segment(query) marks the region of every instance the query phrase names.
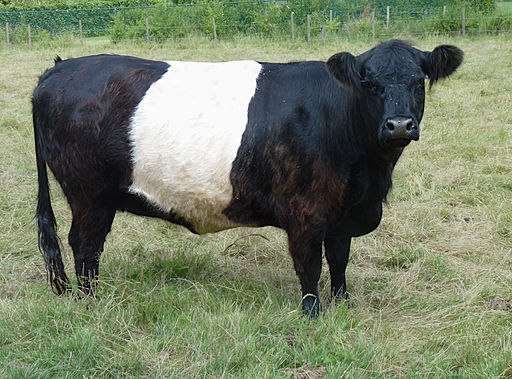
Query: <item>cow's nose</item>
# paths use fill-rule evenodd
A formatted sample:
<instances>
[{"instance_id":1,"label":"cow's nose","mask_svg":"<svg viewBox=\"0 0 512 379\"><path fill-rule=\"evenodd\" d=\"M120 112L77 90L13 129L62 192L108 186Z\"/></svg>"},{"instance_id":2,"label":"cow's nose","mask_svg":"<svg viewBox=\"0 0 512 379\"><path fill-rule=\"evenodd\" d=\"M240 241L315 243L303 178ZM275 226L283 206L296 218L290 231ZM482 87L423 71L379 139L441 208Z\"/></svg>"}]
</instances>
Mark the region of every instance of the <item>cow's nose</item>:
<instances>
[{"instance_id":1,"label":"cow's nose","mask_svg":"<svg viewBox=\"0 0 512 379\"><path fill-rule=\"evenodd\" d=\"M394 117L386 120L385 127L389 133L391 139L398 139L419 140L419 135L418 126L412 118L408 117Z\"/></svg>"}]
</instances>

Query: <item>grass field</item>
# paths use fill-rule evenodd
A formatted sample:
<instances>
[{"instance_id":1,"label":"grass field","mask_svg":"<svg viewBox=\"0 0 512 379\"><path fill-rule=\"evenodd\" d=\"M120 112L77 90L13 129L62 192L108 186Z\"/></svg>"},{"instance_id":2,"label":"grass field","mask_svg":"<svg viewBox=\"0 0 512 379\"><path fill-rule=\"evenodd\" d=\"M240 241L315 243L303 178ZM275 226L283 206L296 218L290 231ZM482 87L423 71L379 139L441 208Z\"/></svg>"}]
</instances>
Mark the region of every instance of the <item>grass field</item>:
<instances>
[{"instance_id":1,"label":"grass field","mask_svg":"<svg viewBox=\"0 0 512 379\"><path fill-rule=\"evenodd\" d=\"M334 306L328 302L329 282L326 266L319 285L326 312L314 321L301 317L299 285L287 252L285 233L272 228L234 230L200 237L167 223L124 214L117 215L101 260L99 298L77 301L72 297L54 297L46 283L43 261L38 251L35 222L36 175L31 119L30 96L38 77L58 53L63 58L103 52L128 54L159 59L207 60L252 59L271 61L325 59L342 49L359 54L372 46L364 42L331 41L308 49L305 44L251 40L216 43L194 40L159 45L59 44L31 51L14 48L0 52L0 377L246 377L338 378L345 377L512 377L512 77L512 41L509 35L491 38L418 40L416 46L426 50L442 43L454 43L467 53L460 71L428 93L421 140L406 149L394 172L394 186L380 226L374 233L354 240L347 280L351 297L350 303ZM59 224L68 274L72 276L72 253L66 242L71 219L69 210L56 183L52 181L54 210Z\"/></svg>"},{"instance_id":2,"label":"grass field","mask_svg":"<svg viewBox=\"0 0 512 379\"><path fill-rule=\"evenodd\" d=\"M509 2L497 2L499 8L506 10L512 11L512 2L508 1Z\"/></svg>"}]
</instances>

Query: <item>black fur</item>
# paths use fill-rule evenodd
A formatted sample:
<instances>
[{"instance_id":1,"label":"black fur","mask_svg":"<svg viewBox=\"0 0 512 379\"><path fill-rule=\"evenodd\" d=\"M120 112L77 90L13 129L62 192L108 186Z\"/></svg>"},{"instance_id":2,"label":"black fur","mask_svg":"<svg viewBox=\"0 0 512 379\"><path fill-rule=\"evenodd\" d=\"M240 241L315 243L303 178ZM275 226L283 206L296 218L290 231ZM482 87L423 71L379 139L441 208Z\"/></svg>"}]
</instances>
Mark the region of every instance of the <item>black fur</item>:
<instances>
[{"instance_id":1,"label":"black fur","mask_svg":"<svg viewBox=\"0 0 512 379\"><path fill-rule=\"evenodd\" d=\"M361 78L360 67L359 67L355 57L351 54L347 52L343 52L334 55L327 60L326 65L329 71L339 82L342 86L348 89L357 91L361 90Z\"/></svg>"},{"instance_id":2,"label":"black fur","mask_svg":"<svg viewBox=\"0 0 512 379\"><path fill-rule=\"evenodd\" d=\"M38 227L38 246L46 264L48 279L53 290L59 295L70 290L69 280L64 270L64 266L62 260L59 241L56 232L57 225L51 205L45 158L43 154L43 145L40 135L34 127L35 141L36 159L38 174L38 198L36 214L36 219ZM34 126L38 123L34 116Z\"/></svg>"},{"instance_id":3,"label":"black fur","mask_svg":"<svg viewBox=\"0 0 512 379\"><path fill-rule=\"evenodd\" d=\"M313 316L320 311L317 286L321 267L322 242L324 242L331 275L333 294L340 298L346 297L345 269L348 258L351 238L371 232L380 224L383 203L392 184L392 171L405 146L410 140L419 138L419 124L422 118L425 97L424 78L428 74L433 81L451 74L461 62L462 52L456 47L437 48L427 60L424 53L399 40L388 41L357 57L347 53L336 54L326 62L302 62L287 64L264 64L257 85L257 90L249 108L249 121L231 173L231 180L234 190L232 202L224 212L231 220L244 224L272 225L285 229L288 234L290 252L302 286L304 312ZM394 140L386 121L397 117L411 119L408 141Z\"/></svg>"},{"instance_id":4,"label":"black fur","mask_svg":"<svg viewBox=\"0 0 512 379\"><path fill-rule=\"evenodd\" d=\"M99 255L103 248L104 239L110 228L116 209L130 210L146 215L165 218L179 222L172 214L165 214L145 205L141 200L127 192L131 179L132 166L128 127L133 112L150 85L167 70L169 64L128 57L100 55L68 60L55 59L56 66L46 71L41 77L32 97L34 128L39 186L38 205L36 215L39 231L39 244L45 260L51 284L58 294L70 286L65 273L55 229L56 225L50 202L46 166L50 167L68 200L73 217L69 238L75 258L75 270L81 289L87 293L91 291L91 284L98 270Z\"/></svg>"},{"instance_id":5,"label":"black fur","mask_svg":"<svg viewBox=\"0 0 512 379\"><path fill-rule=\"evenodd\" d=\"M448 45L440 45L431 52L425 52L424 65L425 71L430 80L430 88L436 82L449 76L459 67L463 60L464 55L463 51L454 46Z\"/></svg>"}]
</instances>

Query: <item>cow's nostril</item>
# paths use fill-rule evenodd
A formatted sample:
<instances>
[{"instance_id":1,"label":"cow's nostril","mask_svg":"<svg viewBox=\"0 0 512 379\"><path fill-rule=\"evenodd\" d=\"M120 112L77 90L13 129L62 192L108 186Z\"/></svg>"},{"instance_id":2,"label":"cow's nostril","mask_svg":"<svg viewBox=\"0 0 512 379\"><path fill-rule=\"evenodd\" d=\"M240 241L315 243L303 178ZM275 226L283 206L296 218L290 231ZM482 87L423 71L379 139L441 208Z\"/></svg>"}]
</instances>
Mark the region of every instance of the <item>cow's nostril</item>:
<instances>
[{"instance_id":1,"label":"cow's nostril","mask_svg":"<svg viewBox=\"0 0 512 379\"><path fill-rule=\"evenodd\" d=\"M413 121L411 120L407 123L406 127L407 131L411 131L411 130L415 129L415 126Z\"/></svg>"},{"instance_id":2,"label":"cow's nostril","mask_svg":"<svg viewBox=\"0 0 512 379\"><path fill-rule=\"evenodd\" d=\"M391 122L387 122L386 125L387 128L391 131L393 131L395 129L395 125Z\"/></svg>"}]
</instances>

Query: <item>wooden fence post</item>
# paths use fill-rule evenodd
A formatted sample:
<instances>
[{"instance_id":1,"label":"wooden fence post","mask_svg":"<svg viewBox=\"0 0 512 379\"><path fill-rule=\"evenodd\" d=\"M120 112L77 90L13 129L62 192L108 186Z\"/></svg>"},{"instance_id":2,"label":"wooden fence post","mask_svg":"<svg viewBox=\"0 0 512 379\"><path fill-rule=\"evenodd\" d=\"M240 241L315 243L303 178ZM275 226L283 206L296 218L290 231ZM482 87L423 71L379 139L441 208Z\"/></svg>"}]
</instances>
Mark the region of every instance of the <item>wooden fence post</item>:
<instances>
[{"instance_id":1,"label":"wooden fence post","mask_svg":"<svg viewBox=\"0 0 512 379\"><path fill-rule=\"evenodd\" d=\"M324 32L324 28L322 24L320 27L320 29L321 39L323 43L325 41Z\"/></svg>"},{"instance_id":2,"label":"wooden fence post","mask_svg":"<svg viewBox=\"0 0 512 379\"><path fill-rule=\"evenodd\" d=\"M332 8L329 12L329 20L332 25L333 17L333 13Z\"/></svg>"},{"instance_id":3,"label":"wooden fence post","mask_svg":"<svg viewBox=\"0 0 512 379\"><path fill-rule=\"evenodd\" d=\"M146 43L149 43L149 21L147 17L146 18Z\"/></svg>"},{"instance_id":4,"label":"wooden fence post","mask_svg":"<svg viewBox=\"0 0 512 379\"><path fill-rule=\"evenodd\" d=\"M444 6L443 7L443 16L447 15L446 14L447 5L446 7L446 5Z\"/></svg>"},{"instance_id":5,"label":"wooden fence post","mask_svg":"<svg viewBox=\"0 0 512 379\"><path fill-rule=\"evenodd\" d=\"M310 31L311 27L310 23L311 17L310 15L307 15L307 35L308 47L312 46L311 45L311 35Z\"/></svg>"},{"instance_id":6,"label":"wooden fence post","mask_svg":"<svg viewBox=\"0 0 512 379\"><path fill-rule=\"evenodd\" d=\"M29 23L28 25L28 38L29 50L32 50L32 44L31 31L31 27Z\"/></svg>"},{"instance_id":7,"label":"wooden fence post","mask_svg":"<svg viewBox=\"0 0 512 379\"><path fill-rule=\"evenodd\" d=\"M294 12L291 12L291 29L292 39L292 43L296 42L295 41L295 33L294 16Z\"/></svg>"},{"instance_id":8,"label":"wooden fence post","mask_svg":"<svg viewBox=\"0 0 512 379\"><path fill-rule=\"evenodd\" d=\"M6 23L6 35L7 45L10 46L10 42L9 27L9 23Z\"/></svg>"},{"instance_id":9,"label":"wooden fence post","mask_svg":"<svg viewBox=\"0 0 512 379\"><path fill-rule=\"evenodd\" d=\"M462 35L464 39L466 36L466 24L465 7L463 7L462 10Z\"/></svg>"},{"instance_id":10,"label":"wooden fence post","mask_svg":"<svg viewBox=\"0 0 512 379\"><path fill-rule=\"evenodd\" d=\"M217 41L217 35L216 26L215 19L216 18L212 17L213 27L214 41Z\"/></svg>"},{"instance_id":11,"label":"wooden fence post","mask_svg":"<svg viewBox=\"0 0 512 379\"><path fill-rule=\"evenodd\" d=\"M372 13L372 42L375 43L375 8Z\"/></svg>"},{"instance_id":12,"label":"wooden fence post","mask_svg":"<svg viewBox=\"0 0 512 379\"><path fill-rule=\"evenodd\" d=\"M389 27L390 17L390 8L388 5L386 8L386 29L390 28Z\"/></svg>"},{"instance_id":13,"label":"wooden fence post","mask_svg":"<svg viewBox=\"0 0 512 379\"><path fill-rule=\"evenodd\" d=\"M80 41L82 45L83 43L83 35L82 26L82 22L83 21L79 20L79 25Z\"/></svg>"}]
</instances>

